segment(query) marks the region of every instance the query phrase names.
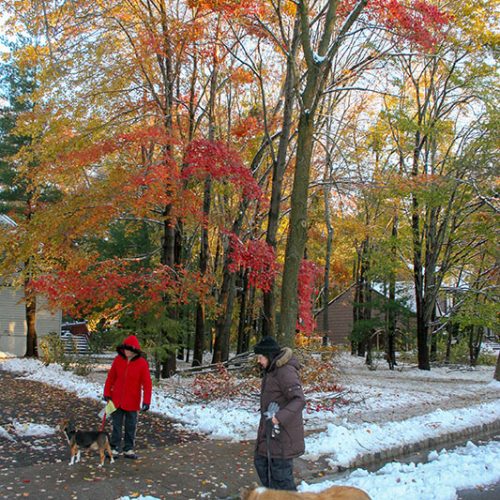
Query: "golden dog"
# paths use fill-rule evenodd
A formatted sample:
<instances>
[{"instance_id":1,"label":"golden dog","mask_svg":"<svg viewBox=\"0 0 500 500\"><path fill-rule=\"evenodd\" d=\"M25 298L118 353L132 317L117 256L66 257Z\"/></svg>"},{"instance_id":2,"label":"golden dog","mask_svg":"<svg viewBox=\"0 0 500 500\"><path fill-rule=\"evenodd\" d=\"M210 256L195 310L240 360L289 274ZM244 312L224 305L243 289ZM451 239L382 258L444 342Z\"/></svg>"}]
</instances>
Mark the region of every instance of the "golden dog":
<instances>
[{"instance_id":1,"label":"golden dog","mask_svg":"<svg viewBox=\"0 0 500 500\"><path fill-rule=\"evenodd\" d=\"M370 497L362 490L354 487L346 486L333 486L318 493L306 492L281 491L270 489L263 487L259 487L252 490L243 491L241 495L242 500L325 500L370 500Z\"/></svg>"}]
</instances>

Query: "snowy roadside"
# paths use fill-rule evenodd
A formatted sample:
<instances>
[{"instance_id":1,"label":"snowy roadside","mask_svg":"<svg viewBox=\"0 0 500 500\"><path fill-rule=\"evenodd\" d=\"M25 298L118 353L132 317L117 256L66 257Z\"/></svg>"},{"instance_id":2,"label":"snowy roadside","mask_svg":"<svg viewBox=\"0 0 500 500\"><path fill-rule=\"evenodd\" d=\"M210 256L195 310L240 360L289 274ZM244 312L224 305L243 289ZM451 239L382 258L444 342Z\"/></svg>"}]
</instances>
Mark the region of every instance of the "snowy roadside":
<instances>
[{"instance_id":1,"label":"snowy roadside","mask_svg":"<svg viewBox=\"0 0 500 500\"><path fill-rule=\"evenodd\" d=\"M375 472L369 472L363 469L358 469L354 471L340 481L324 481L320 483L312 484L302 483L299 487L300 491L316 492L321 491L334 485L348 485L360 488L368 493L372 500L385 500L389 498L403 498L407 500L455 500L459 490L472 489L497 483L500 479L500 442L494 441L485 445L477 446L470 442L465 446L457 448L451 451L443 450L439 452L434 451L428 454L428 462L419 464L394 462L388 463L383 467Z\"/></svg>"},{"instance_id":2,"label":"snowy roadside","mask_svg":"<svg viewBox=\"0 0 500 500\"><path fill-rule=\"evenodd\" d=\"M444 370L428 373L417 372L409 368L398 373L380 370L369 372L359 367L359 360L340 359L345 377L343 383L349 392L352 403L335 407L333 411L322 411L304 415L308 431L305 459L314 461L321 456L333 467L352 464L365 454L384 450L395 446L440 436L500 420L500 383L491 381L491 369L465 370L450 374ZM373 499L385 499L391 496L412 499L455 499L457 490L500 482L500 443L492 442L482 446L468 445L452 451L431 452L428 463L415 465L391 462L375 473L358 468L342 480L342 484L351 484L367 491ZM204 433L215 439L236 440L254 439L258 419L256 402L217 401L203 404L186 402L178 393L173 398L168 386L155 387L152 410L159 414L176 421L181 426L192 431ZM21 378L38 381L75 393L78 397L101 400L102 385L64 370L58 365L44 366L40 361L12 358L0 360L0 369L19 373ZM15 439L23 433L50 432L35 422L12 422L12 434L0 427L0 438ZM300 491L318 491L335 484L329 480L314 484L301 483ZM404 409L410 406L419 409L418 415L408 416Z\"/></svg>"}]
</instances>

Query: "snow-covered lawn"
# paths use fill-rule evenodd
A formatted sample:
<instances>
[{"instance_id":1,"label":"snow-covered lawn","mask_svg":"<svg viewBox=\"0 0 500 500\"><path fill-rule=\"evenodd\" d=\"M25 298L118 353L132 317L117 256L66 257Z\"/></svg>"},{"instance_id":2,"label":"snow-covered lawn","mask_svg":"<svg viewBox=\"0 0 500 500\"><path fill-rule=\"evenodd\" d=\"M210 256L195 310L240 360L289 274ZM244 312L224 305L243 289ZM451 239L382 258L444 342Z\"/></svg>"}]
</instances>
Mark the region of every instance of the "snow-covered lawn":
<instances>
[{"instance_id":1,"label":"snow-covered lawn","mask_svg":"<svg viewBox=\"0 0 500 500\"><path fill-rule=\"evenodd\" d=\"M441 368L425 373L407 365L391 372L383 365L373 372L365 368L361 359L342 354L338 359L341 381L346 393L347 404L334 407L333 411L325 410L304 415L308 433L305 459L314 460L322 456L333 466L347 466L363 455L496 421L500 418L500 383L492 381L493 367L480 367L474 370ZM392 463L373 474L358 469L341 483L356 485L366 490L374 498L389 498L388 491L395 498L441 499L454 498L455 490L500 481L500 444L494 442L484 446L469 445L451 452L434 452L429 463L416 465ZM202 403L194 403L183 397L181 392L167 382L155 387L150 410L176 421L178 425L193 431L204 433L215 439L241 440L254 439L259 417L257 400L251 397L242 401L227 400ZM80 397L101 400L103 385L88 378L77 376L56 365L44 366L40 361L14 358L0 360L1 369L22 373L23 378L43 382L75 393ZM331 483L327 481L314 485L301 484L301 489L311 491L328 487ZM0 437L16 438L0 427ZM17 423L22 426L30 423Z\"/></svg>"}]
</instances>

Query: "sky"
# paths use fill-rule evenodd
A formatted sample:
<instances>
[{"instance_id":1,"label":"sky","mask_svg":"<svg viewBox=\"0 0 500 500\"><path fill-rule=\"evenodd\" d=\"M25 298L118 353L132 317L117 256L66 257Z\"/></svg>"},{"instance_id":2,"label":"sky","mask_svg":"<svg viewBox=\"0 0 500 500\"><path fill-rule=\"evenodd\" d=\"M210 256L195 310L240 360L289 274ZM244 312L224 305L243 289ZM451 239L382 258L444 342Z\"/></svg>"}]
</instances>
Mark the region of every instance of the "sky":
<instances>
[{"instance_id":1,"label":"sky","mask_svg":"<svg viewBox=\"0 0 500 500\"><path fill-rule=\"evenodd\" d=\"M494 421L500 417L500 383L491 380L492 368L453 372L453 392L457 398L468 391L480 389L486 396L484 402L465 408L439 409L439 401L446 397L439 389L441 380L445 391L450 391L450 373L443 370L401 376L381 370L373 373L371 386L358 387L354 376L349 388L352 405L304 415L307 431L305 460L315 460L321 456L332 466L348 467L367 452L381 451L406 443L410 443ZM455 499L457 490L500 482L500 442L493 441L482 445L469 444L452 450L430 451L427 462L418 464L392 462L375 472L358 468L336 483L327 480L313 484L302 483L298 488L302 491L319 491L335 484L353 485L365 490L373 500L395 498L437 500ZM171 387L161 386L154 389L151 411L175 420L186 429L206 434L214 439L237 440L254 439L259 417L257 400L201 402L182 401L182 392L178 388L174 398ZM2 360L1 369L22 373L23 378L40 381L73 392L82 398L102 399L102 382L74 375L57 365L45 366L37 360L12 358ZM425 407L432 395L424 391L419 395L414 390L415 382L423 387L430 378L436 383L435 396L431 412L402 419L395 418L416 397L421 399L420 404ZM35 422L16 422L8 429L16 434L46 435L57 430ZM363 422L362 415L372 412L388 414L387 419L373 423ZM16 438L0 425L0 437L11 439ZM359 369L359 366L346 366L346 371ZM357 396L362 390L363 398L356 403ZM353 363L346 357L344 363ZM379 389L384 380L384 390Z\"/></svg>"}]
</instances>

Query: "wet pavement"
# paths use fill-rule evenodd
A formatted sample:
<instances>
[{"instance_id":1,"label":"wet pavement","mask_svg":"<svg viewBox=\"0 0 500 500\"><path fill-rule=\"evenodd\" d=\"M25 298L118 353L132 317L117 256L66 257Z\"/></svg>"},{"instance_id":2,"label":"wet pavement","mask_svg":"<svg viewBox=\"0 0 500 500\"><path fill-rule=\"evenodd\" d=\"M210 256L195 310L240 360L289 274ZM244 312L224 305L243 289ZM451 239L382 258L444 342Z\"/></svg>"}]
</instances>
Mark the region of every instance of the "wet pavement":
<instances>
[{"instance_id":1,"label":"wet pavement","mask_svg":"<svg viewBox=\"0 0 500 500\"><path fill-rule=\"evenodd\" d=\"M196 434L186 432L177 424L150 412L140 414L135 447L140 459L134 461L121 457L112 464L107 460L103 468L98 467L99 459L97 452L85 451L79 464L69 466L69 448L62 433L45 436L17 436L12 426L33 423L56 427L63 418L72 418L79 429L96 430L100 425L98 414L103 407L98 401L78 398L71 393L42 383L16 378L16 374L0 370L0 424L9 434L9 438L0 436L0 477L1 499L27 497L62 499L115 499L125 495L147 494L163 498L218 498L227 496L255 480L252 461L253 444L249 442L233 443L213 441ZM106 423L106 430L110 430L111 423Z\"/></svg>"}]
</instances>

